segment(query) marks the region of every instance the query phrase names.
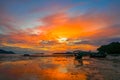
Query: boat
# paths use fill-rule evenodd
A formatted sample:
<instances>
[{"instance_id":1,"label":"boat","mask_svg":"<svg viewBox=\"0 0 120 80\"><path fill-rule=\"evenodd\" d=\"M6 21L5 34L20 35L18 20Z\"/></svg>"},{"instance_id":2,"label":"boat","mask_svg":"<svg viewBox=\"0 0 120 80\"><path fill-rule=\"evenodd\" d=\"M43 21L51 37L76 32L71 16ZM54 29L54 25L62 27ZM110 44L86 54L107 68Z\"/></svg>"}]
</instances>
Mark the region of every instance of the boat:
<instances>
[{"instance_id":1,"label":"boat","mask_svg":"<svg viewBox=\"0 0 120 80\"><path fill-rule=\"evenodd\" d=\"M74 52L75 59L82 59L83 55L84 54L80 51L74 51L73 54Z\"/></svg>"}]
</instances>

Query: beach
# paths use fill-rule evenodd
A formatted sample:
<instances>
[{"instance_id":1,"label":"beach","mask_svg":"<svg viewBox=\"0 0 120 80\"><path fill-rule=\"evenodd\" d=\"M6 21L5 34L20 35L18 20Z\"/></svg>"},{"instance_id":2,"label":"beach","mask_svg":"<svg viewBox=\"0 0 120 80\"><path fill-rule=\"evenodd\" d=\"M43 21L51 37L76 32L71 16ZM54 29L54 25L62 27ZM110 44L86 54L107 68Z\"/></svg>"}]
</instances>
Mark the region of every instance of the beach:
<instances>
[{"instance_id":1,"label":"beach","mask_svg":"<svg viewBox=\"0 0 120 80\"><path fill-rule=\"evenodd\" d=\"M119 80L120 78L120 56L107 56L107 58L102 58L98 59L95 58L83 57L82 61L78 60L75 60L74 57L25 57L20 55L16 55L16 57L14 53L14 55L5 56L0 58L0 80Z\"/></svg>"}]
</instances>

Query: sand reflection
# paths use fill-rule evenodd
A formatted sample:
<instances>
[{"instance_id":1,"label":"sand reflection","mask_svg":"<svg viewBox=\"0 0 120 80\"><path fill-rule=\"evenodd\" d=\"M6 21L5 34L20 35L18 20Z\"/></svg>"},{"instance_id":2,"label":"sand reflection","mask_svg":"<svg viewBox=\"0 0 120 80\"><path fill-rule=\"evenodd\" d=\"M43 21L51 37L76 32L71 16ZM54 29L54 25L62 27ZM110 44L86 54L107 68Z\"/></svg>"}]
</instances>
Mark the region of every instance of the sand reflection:
<instances>
[{"instance_id":1,"label":"sand reflection","mask_svg":"<svg viewBox=\"0 0 120 80\"><path fill-rule=\"evenodd\" d=\"M61 57L49 57L45 58L41 57L39 58L38 58L30 60L23 60L11 62L5 62L0 64L0 80L86 80L87 78L86 76L86 72L81 69L81 67L77 67L76 69L76 65L80 65L81 63L79 61L75 61L74 58L70 57L69 58ZM82 65L90 64L89 63L89 62L83 60Z\"/></svg>"}]
</instances>

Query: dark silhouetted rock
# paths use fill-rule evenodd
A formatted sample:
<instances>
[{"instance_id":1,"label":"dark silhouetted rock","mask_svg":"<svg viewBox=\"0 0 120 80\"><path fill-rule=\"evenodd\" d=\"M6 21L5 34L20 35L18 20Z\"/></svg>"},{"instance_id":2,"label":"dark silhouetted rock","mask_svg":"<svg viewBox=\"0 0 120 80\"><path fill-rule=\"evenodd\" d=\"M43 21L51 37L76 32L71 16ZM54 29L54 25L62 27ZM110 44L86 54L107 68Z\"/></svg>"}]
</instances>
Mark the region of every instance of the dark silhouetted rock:
<instances>
[{"instance_id":1,"label":"dark silhouetted rock","mask_svg":"<svg viewBox=\"0 0 120 80\"><path fill-rule=\"evenodd\" d=\"M93 58L104 58L108 55L104 52L99 52L97 53L90 53L90 57Z\"/></svg>"},{"instance_id":2,"label":"dark silhouetted rock","mask_svg":"<svg viewBox=\"0 0 120 80\"><path fill-rule=\"evenodd\" d=\"M25 54L22 56L31 56L29 54Z\"/></svg>"}]
</instances>

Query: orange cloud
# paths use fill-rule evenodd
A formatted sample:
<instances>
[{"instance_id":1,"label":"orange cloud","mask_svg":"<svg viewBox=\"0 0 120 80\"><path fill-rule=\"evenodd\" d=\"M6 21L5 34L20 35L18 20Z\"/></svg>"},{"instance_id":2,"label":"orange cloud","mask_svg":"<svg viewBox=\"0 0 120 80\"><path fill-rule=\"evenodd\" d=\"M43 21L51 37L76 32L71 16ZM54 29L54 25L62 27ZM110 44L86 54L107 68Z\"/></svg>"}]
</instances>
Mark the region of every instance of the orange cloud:
<instances>
[{"instance_id":1,"label":"orange cloud","mask_svg":"<svg viewBox=\"0 0 120 80\"><path fill-rule=\"evenodd\" d=\"M34 49L52 51L62 51L79 49L86 50L95 50L98 46L94 45L96 44L91 44L95 41L93 40L98 40L104 37L108 36L113 35L113 36L119 33L119 27L116 28L112 27L109 26L115 22L112 23L109 17L110 16L104 16L101 14L87 14L76 16L72 16L72 17L67 14L69 13L61 12L60 13L56 13L45 17L41 19L38 20L44 24L42 26L38 26L34 28L25 29L24 31L20 31L16 30L19 32L14 32L10 33L10 35L6 37L2 37L1 40L3 45L6 46L25 48L29 48ZM84 39L88 39L87 43L77 42L80 44L76 44L75 45L74 40L78 40L78 39L84 42ZM64 41L59 41L60 39L64 39L62 38L67 39ZM68 42L69 43L72 42L69 46Z\"/></svg>"}]
</instances>

